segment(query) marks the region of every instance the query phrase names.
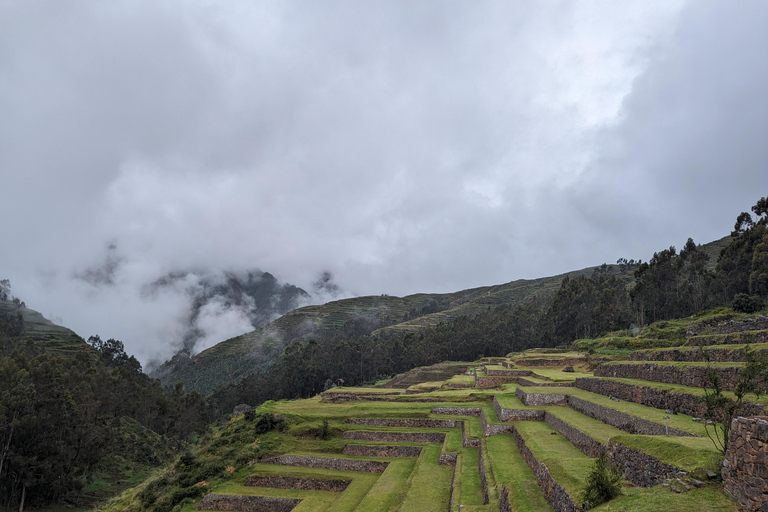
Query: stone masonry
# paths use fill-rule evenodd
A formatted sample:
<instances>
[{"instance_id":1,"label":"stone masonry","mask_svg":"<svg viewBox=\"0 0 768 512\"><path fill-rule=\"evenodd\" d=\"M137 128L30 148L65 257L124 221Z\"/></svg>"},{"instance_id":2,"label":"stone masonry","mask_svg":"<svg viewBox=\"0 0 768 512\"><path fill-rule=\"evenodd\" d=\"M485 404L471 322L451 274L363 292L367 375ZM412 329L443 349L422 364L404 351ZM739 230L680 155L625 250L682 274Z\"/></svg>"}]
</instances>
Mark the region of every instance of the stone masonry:
<instances>
[{"instance_id":1,"label":"stone masonry","mask_svg":"<svg viewBox=\"0 0 768 512\"><path fill-rule=\"evenodd\" d=\"M342 453L345 455L355 456L378 457L418 457L421 453L422 448L418 446L380 445L350 445L345 447Z\"/></svg>"},{"instance_id":2,"label":"stone masonry","mask_svg":"<svg viewBox=\"0 0 768 512\"><path fill-rule=\"evenodd\" d=\"M323 457L317 457L294 455L284 455L263 460L260 462L290 466L295 466L346 471L352 471L374 473L383 473L389 463L382 461L375 461L347 459Z\"/></svg>"},{"instance_id":3,"label":"stone masonry","mask_svg":"<svg viewBox=\"0 0 768 512\"><path fill-rule=\"evenodd\" d=\"M722 464L722 476L725 489L732 496L747 510L764 512L768 511L768 416L760 417L738 417L732 420L729 446Z\"/></svg>"},{"instance_id":4,"label":"stone masonry","mask_svg":"<svg viewBox=\"0 0 768 512\"><path fill-rule=\"evenodd\" d=\"M660 484L669 478L681 478L686 476L686 472L678 468L661 462L653 457L609 439L608 452L610 458L622 473L623 477L635 485L646 488Z\"/></svg>"},{"instance_id":5,"label":"stone masonry","mask_svg":"<svg viewBox=\"0 0 768 512\"><path fill-rule=\"evenodd\" d=\"M696 387L706 387L709 383L707 376L708 368L704 366L696 366L682 367L648 362L643 364L624 364L620 363L604 364L598 367L594 373L595 377L606 377L640 379L656 382ZM714 367L710 369L716 371L720 378L723 389L731 391L735 388L741 368L733 365L733 367Z\"/></svg>"},{"instance_id":6,"label":"stone masonry","mask_svg":"<svg viewBox=\"0 0 768 512\"><path fill-rule=\"evenodd\" d=\"M387 442L405 442L428 443L442 443L445 439L445 433L439 432L404 432L382 431L348 431L343 434L342 438L346 440L357 440Z\"/></svg>"},{"instance_id":7,"label":"stone masonry","mask_svg":"<svg viewBox=\"0 0 768 512\"><path fill-rule=\"evenodd\" d=\"M662 390L649 386L644 386L597 378L577 378L575 384L577 388L606 396L610 396L647 406L698 417L704 416L705 407L698 395ZM740 412L743 416L753 416L765 414L762 405L750 403L744 403Z\"/></svg>"},{"instance_id":8,"label":"stone masonry","mask_svg":"<svg viewBox=\"0 0 768 512\"><path fill-rule=\"evenodd\" d=\"M275 475L253 475L248 477L244 483L245 486L264 487L283 489L340 492L344 491L352 480L332 479L304 478Z\"/></svg>"},{"instance_id":9,"label":"stone masonry","mask_svg":"<svg viewBox=\"0 0 768 512\"><path fill-rule=\"evenodd\" d=\"M289 512L303 500L299 499L279 498L254 496L207 494L196 510L225 511L260 512Z\"/></svg>"}]
</instances>

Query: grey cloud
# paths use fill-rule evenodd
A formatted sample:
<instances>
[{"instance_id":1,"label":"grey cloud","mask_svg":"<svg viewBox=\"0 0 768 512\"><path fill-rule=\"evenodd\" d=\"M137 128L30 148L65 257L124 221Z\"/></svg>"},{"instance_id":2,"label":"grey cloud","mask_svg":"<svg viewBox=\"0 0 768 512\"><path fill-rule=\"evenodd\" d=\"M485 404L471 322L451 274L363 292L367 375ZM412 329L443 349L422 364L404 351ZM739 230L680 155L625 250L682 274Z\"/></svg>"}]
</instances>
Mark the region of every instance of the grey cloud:
<instances>
[{"instance_id":1,"label":"grey cloud","mask_svg":"<svg viewBox=\"0 0 768 512\"><path fill-rule=\"evenodd\" d=\"M332 273L341 293L313 293L315 302L353 294L440 292L551 274L626 257L647 259L653 251L692 236L701 243L729 232L734 216L765 194L765 98L764 34L765 10L761 3L689 2L420 2L167 2L7 2L0 5L0 162L4 208L20 220L1 224L0 269L30 306L54 313L80 333L120 338L145 361L166 354L160 348L183 337L189 300L182 287L170 286L147 296L142 287L171 272L220 273L258 268L310 291L322 271ZM111 287L96 287L71 276L105 268L91 256L113 240L119 249L119 265L106 275ZM201 317L212 337L229 335L225 325L246 328L245 318L214 303Z\"/></svg>"}]
</instances>

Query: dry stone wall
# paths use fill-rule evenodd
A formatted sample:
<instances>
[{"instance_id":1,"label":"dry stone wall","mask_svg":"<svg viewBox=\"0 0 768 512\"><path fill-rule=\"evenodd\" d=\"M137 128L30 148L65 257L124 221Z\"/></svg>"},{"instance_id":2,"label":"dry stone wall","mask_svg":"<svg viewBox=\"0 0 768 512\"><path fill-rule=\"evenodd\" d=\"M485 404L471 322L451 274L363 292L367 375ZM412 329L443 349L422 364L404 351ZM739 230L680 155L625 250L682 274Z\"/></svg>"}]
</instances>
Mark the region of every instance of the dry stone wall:
<instances>
[{"instance_id":1,"label":"dry stone wall","mask_svg":"<svg viewBox=\"0 0 768 512\"><path fill-rule=\"evenodd\" d=\"M686 345L691 346L726 345L739 344L746 344L763 343L768 342L768 331L748 331L746 332L737 332L730 334L701 335L689 338Z\"/></svg>"},{"instance_id":2,"label":"dry stone wall","mask_svg":"<svg viewBox=\"0 0 768 512\"><path fill-rule=\"evenodd\" d=\"M624 400L659 409L671 411L701 418L706 409L699 396L688 393L673 392L656 388L597 378L577 378L575 384L577 388L606 396L611 396ZM744 403L739 414L746 416L764 415L763 407L758 404Z\"/></svg>"},{"instance_id":3,"label":"dry stone wall","mask_svg":"<svg viewBox=\"0 0 768 512\"><path fill-rule=\"evenodd\" d=\"M567 396L562 394L531 394L527 393L518 387L515 393L524 405L529 406L563 405L567 405Z\"/></svg>"},{"instance_id":4,"label":"dry stone wall","mask_svg":"<svg viewBox=\"0 0 768 512\"><path fill-rule=\"evenodd\" d=\"M458 428L460 421L454 420L415 419L376 419L354 418L350 418L345 421L346 424L370 426L398 427L403 428Z\"/></svg>"},{"instance_id":5,"label":"dry stone wall","mask_svg":"<svg viewBox=\"0 0 768 512\"><path fill-rule=\"evenodd\" d=\"M729 445L722 466L722 476L725 489L747 510L754 511L768 511L768 416L750 418L738 417L732 421Z\"/></svg>"},{"instance_id":6,"label":"dry stone wall","mask_svg":"<svg viewBox=\"0 0 768 512\"><path fill-rule=\"evenodd\" d=\"M718 319L702 321L696 323L688 327L686 331L686 337L690 337L698 335L710 328L713 334L729 334L744 331L748 331L768 329L768 317L762 315L760 316L742 321L738 321Z\"/></svg>"},{"instance_id":7,"label":"dry stone wall","mask_svg":"<svg viewBox=\"0 0 768 512\"><path fill-rule=\"evenodd\" d=\"M530 370L526 370L508 369L503 370L497 369L491 369L485 368L484 371L487 376L498 376L517 377L521 377L530 376L534 373Z\"/></svg>"},{"instance_id":8,"label":"dry stone wall","mask_svg":"<svg viewBox=\"0 0 768 512\"><path fill-rule=\"evenodd\" d=\"M694 387L704 387L708 385L707 372L708 368L704 366L697 366L683 367L651 363L639 364L629 364L613 363L599 366L593 374L597 377L608 377L638 379ZM724 390L734 390L741 367L712 367L711 369L716 371L721 381Z\"/></svg>"},{"instance_id":9,"label":"dry stone wall","mask_svg":"<svg viewBox=\"0 0 768 512\"><path fill-rule=\"evenodd\" d=\"M685 477L687 473L679 468L663 463L653 457L609 439L608 450L609 456L622 473L625 479L640 487L651 487L659 484L668 479Z\"/></svg>"},{"instance_id":10,"label":"dry stone wall","mask_svg":"<svg viewBox=\"0 0 768 512\"><path fill-rule=\"evenodd\" d=\"M483 376L475 376L475 387L480 388L484 388L500 386L504 384L513 383L517 381L516 377Z\"/></svg>"},{"instance_id":11,"label":"dry stone wall","mask_svg":"<svg viewBox=\"0 0 768 512\"><path fill-rule=\"evenodd\" d=\"M631 354L631 360L640 361L672 361L695 362L705 362L699 350L699 349L675 349L671 350L636 351ZM712 362L742 362L746 361L746 354L744 349L713 348L706 350ZM764 356L768 355L768 350L764 349L751 351L755 356Z\"/></svg>"},{"instance_id":12,"label":"dry stone wall","mask_svg":"<svg viewBox=\"0 0 768 512\"><path fill-rule=\"evenodd\" d=\"M518 382L521 386L542 387L572 387L574 383L570 382L534 382L524 378L519 378Z\"/></svg>"},{"instance_id":13,"label":"dry stone wall","mask_svg":"<svg viewBox=\"0 0 768 512\"><path fill-rule=\"evenodd\" d=\"M208 494L197 507L197 510L222 511L263 512L289 512L303 500L299 499L279 498L252 496Z\"/></svg>"},{"instance_id":14,"label":"dry stone wall","mask_svg":"<svg viewBox=\"0 0 768 512\"><path fill-rule=\"evenodd\" d=\"M584 400L576 397L571 396L569 402L570 407L583 414L625 431L632 434L651 435L666 435L686 437L695 437L693 434L669 427L668 429L664 425L647 420Z\"/></svg>"},{"instance_id":15,"label":"dry stone wall","mask_svg":"<svg viewBox=\"0 0 768 512\"><path fill-rule=\"evenodd\" d=\"M571 366L585 364L588 362L586 358L570 358L550 359L542 358L540 359L528 359L520 360L516 363L521 366Z\"/></svg>"},{"instance_id":16,"label":"dry stone wall","mask_svg":"<svg viewBox=\"0 0 768 512\"><path fill-rule=\"evenodd\" d=\"M284 455L260 461L266 463L290 466L297 466L324 469L328 469L344 471L352 471L374 473L383 473L389 463L382 461L374 461L321 457L317 457L294 455Z\"/></svg>"},{"instance_id":17,"label":"dry stone wall","mask_svg":"<svg viewBox=\"0 0 768 512\"><path fill-rule=\"evenodd\" d=\"M543 421L544 419L544 411L538 410L524 410L506 409L502 408L495 396L494 398L493 404L496 414L500 421L516 421L520 420Z\"/></svg>"},{"instance_id":18,"label":"dry stone wall","mask_svg":"<svg viewBox=\"0 0 768 512\"><path fill-rule=\"evenodd\" d=\"M488 485L485 465L483 451L481 446L479 452L479 461L478 468L482 491L483 497L483 504L485 505L489 504L489 498Z\"/></svg>"},{"instance_id":19,"label":"dry stone wall","mask_svg":"<svg viewBox=\"0 0 768 512\"><path fill-rule=\"evenodd\" d=\"M304 478L274 475L254 475L248 477L244 483L245 486L264 487L283 489L340 492L344 491L351 482L351 480L330 479Z\"/></svg>"},{"instance_id":20,"label":"dry stone wall","mask_svg":"<svg viewBox=\"0 0 768 512\"><path fill-rule=\"evenodd\" d=\"M347 445L342 452L345 455L357 456L378 457L418 457L421 453L422 448L417 446L401 446L379 445Z\"/></svg>"},{"instance_id":21,"label":"dry stone wall","mask_svg":"<svg viewBox=\"0 0 768 512\"><path fill-rule=\"evenodd\" d=\"M343 434L342 438L346 440L357 440L387 442L409 442L432 443L440 443L444 442L446 434L441 432L430 432L426 433L414 432L369 431L348 431Z\"/></svg>"},{"instance_id":22,"label":"dry stone wall","mask_svg":"<svg viewBox=\"0 0 768 512\"><path fill-rule=\"evenodd\" d=\"M432 414L457 415L462 416L479 416L482 409L478 407L434 407L431 411Z\"/></svg>"},{"instance_id":23,"label":"dry stone wall","mask_svg":"<svg viewBox=\"0 0 768 512\"><path fill-rule=\"evenodd\" d=\"M458 453L444 453L439 456L438 465L456 466L457 463Z\"/></svg>"},{"instance_id":24,"label":"dry stone wall","mask_svg":"<svg viewBox=\"0 0 768 512\"><path fill-rule=\"evenodd\" d=\"M525 443L524 439L517 430L513 428L513 436L520 452L527 464L535 474L537 482L546 500L555 511L562 512L580 512L580 509L565 489L555 481L545 464L539 462Z\"/></svg>"},{"instance_id":25,"label":"dry stone wall","mask_svg":"<svg viewBox=\"0 0 768 512\"><path fill-rule=\"evenodd\" d=\"M547 424L564 437L583 453L589 457L594 458L598 457L602 451L607 450L607 446L597 441L590 436L572 426L549 412L545 412L544 416L544 420Z\"/></svg>"},{"instance_id":26,"label":"dry stone wall","mask_svg":"<svg viewBox=\"0 0 768 512\"><path fill-rule=\"evenodd\" d=\"M498 504L499 512L513 512L509 500L509 490L506 485L502 485L501 491L500 492Z\"/></svg>"}]
</instances>

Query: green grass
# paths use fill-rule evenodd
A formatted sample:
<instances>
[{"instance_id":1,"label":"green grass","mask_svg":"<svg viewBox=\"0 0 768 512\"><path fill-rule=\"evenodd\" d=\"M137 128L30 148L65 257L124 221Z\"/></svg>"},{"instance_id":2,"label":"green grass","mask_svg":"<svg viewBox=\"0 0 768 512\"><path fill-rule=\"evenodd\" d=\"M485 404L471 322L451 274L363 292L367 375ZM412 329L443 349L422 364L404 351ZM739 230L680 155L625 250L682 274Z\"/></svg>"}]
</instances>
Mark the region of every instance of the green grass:
<instances>
[{"instance_id":1,"label":"green grass","mask_svg":"<svg viewBox=\"0 0 768 512\"><path fill-rule=\"evenodd\" d=\"M479 457L479 448L463 448L461 452L460 462L457 466L457 477L460 481L460 503L466 505L483 505L482 487L478 469Z\"/></svg>"},{"instance_id":2,"label":"green grass","mask_svg":"<svg viewBox=\"0 0 768 512\"><path fill-rule=\"evenodd\" d=\"M381 475L373 486L361 499L359 497L356 502L354 497L343 496L345 502L349 502L352 507L346 510L355 510L359 512L385 512L391 507L400 491L413 471L417 459L412 458L393 460L385 471Z\"/></svg>"},{"instance_id":3,"label":"green grass","mask_svg":"<svg viewBox=\"0 0 768 512\"><path fill-rule=\"evenodd\" d=\"M419 458L407 484L407 488L403 490L401 507L397 509L401 512L444 512L448 502L450 485L453 474L454 468L450 466L441 466L437 464L440 453L440 445L430 445L425 448Z\"/></svg>"},{"instance_id":4,"label":"green grass","mask_svg":"<svg viewBox=\"0 0 768 512\"><path fill-rule=\"evenodd\" d=\"M510 489L509 497L512 510L519 512L534 512L552 510L546 501L536 481L534 473L528 466L519 452L512 435L499 435L490 437L486 440L488 448L490 467L498 487L497 494L501 492L501 486L505 485Z\"/></svg>"},{"instance_id":5,"label":"green grass","mask_svg":"<svg viewBox=\"0 0 768 512\"><path fill-rule=\"evenodd\" d=\"M674 493L670 489L660 485L651 488L623 487L624 495L598 507L591 509L597 512L641 512L669 510L676 512L736 512L740 509L734 500L727 495L722 487L718 485L709 485L680 494Z\"/></svg>"},{"instance_id":6,"label":"green grass","mask_svg":"<svg viewBox=\"0 0 768 512\"><path fill-rule=\"evenodd\" d=\"M657 389L700 396L704 396L705 393L703 388L693 387L674 384L661 383L637 379L606 377L601 378L633 385L649 387ZM754 395L748 395L745 400L751 402L768 405L768 395L764 395L756 399ZM733 398L734 396L733 392L725 391L723 393L726 397Z\"/></svg>"},{"instance_id":7,"label":"green grass","mask_svg":"<svg viewBox=\"0 0 768 512\"><path fill-rule=\"evenodd\" d=\"M666 415L663 410L657 409L626 401L616 402L605 396L575 388L565 387L561 388L554 388L558 394L572 395L590 402L610 408L664 425L665 421L662 416ZM668 421L669 426L702 437L707 436L704 427L700 422L693 422L691 416L682 414L672 415ZM513 395L502 395L497 397L501 407L509 409L540 409L547 410L547 407L525 406ZM531 388L523 388L527 393L551 393L553 388Z\"/></svg>"},{"instance_id":8,"label":"green grass","mask_svg":"<svg viewBox=\"0 0 768 512\"><path fill-rule=\"evenodd\" d=\"M708 438L691 438L666 436L624 435L614 437L615 441L653 456L663 462L690 472L708 470L718 472L722 456L716 449L712 441Z\"/></svg>"},{"instance_id":9,"label":"green grass","mask_svg":"<svg viewBox=\"0 0 768 512\"><path fill-rule=\"evenodd\" d=\"M594 460L586 456L568 441L559 433L552 435L552 428L543 422L531 421L517 421L515 425L531 451L539 461L547 466L552 476L576 501Z\"/></svg>"}]
</instances>

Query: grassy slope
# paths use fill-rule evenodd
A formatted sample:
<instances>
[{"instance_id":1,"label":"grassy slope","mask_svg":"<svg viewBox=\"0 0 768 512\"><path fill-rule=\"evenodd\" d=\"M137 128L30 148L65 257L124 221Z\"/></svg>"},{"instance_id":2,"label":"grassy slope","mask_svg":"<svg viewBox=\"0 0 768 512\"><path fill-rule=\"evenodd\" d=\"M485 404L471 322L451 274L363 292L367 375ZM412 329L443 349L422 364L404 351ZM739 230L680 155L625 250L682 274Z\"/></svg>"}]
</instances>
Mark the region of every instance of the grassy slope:
<instances>
[{"instance_id":1,"label":"grassy slope","mask_svg":"<svg viewBox=\"0 0 768 512\"><path fill-rule=\"evenodd\" d=\"M22 346L27 343L32 343L36 348L52 355L61 356L72 356L84 351L90 353L95 353L91 347L85 343L83 339L70 329L55 324L36 311L25 307L19 308L11 301L0 301L0 313L13 314L21 311L24 323L24 328L22 333L19 337L6 339L9 346Z\"/></svg>"}]
</instances>

